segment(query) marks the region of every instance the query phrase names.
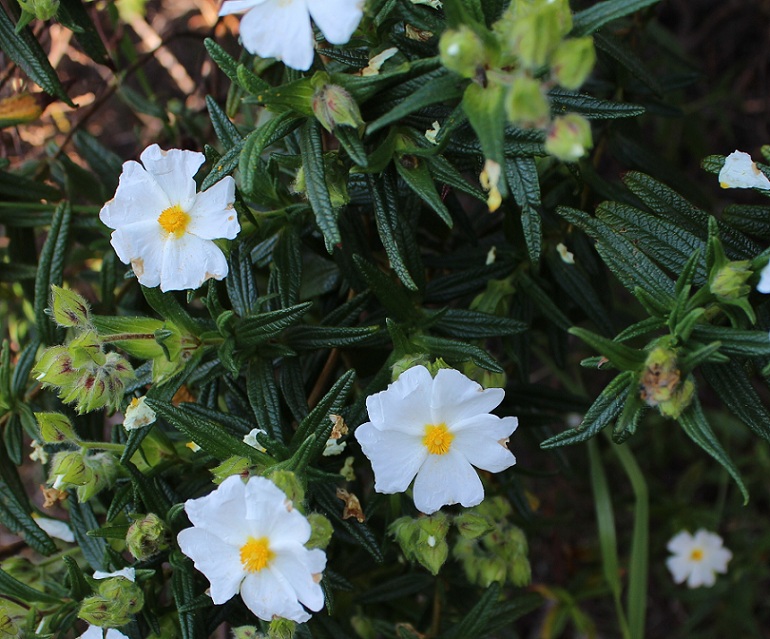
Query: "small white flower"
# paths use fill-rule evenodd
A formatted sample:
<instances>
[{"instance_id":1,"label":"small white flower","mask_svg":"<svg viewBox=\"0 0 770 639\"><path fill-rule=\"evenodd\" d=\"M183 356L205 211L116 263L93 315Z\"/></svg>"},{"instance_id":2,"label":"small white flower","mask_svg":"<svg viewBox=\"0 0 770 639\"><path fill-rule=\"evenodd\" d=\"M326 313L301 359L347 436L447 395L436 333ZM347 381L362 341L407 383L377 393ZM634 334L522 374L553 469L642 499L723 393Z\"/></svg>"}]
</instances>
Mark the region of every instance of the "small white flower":
<instances>
[{"instance_id":1,"label":"small white flower","mask_svg":"<svg viewBox=\"0 0 770 639\"><path fill-rule=\"evenodd\" d=\"M155 422L157 416L154 410L146 405L144 396L139 398L133 398L126 410L123 426L126 431L130 431L139 429L149 425Z\"/></svg>"},{"instance_id":2,"label":"small white flower","mask_svg":"<svg viewBox=\"0 0 770 639\"><path fill-rule=\"evenodd\" d=\"M718 176L721 188L756 188L770 190L770 180L761 172L748 153L742 152L736 150L725 158L725 162Z\"/></svg>"},{"instance_id":3,"label":"small white flower","mask_svg":"<svg viewBox=\"0 0 770 639\"><path fill-rule=\"evenodd\" d=\"M245 484L238 475L226 478L210 495L185 502L185 510L193 526L179 532L178 540L181 551L192 559L197 569L205 575L211 584L210 595L215 604L223 604L239 592L246 606L259 618L268 621L277 616L303 623L311 617L302 605L313 611L320 611L325 601L319 582L326 563L326 555L321 549L308 549L303 545L310 539L311 527L306 518L296 509L292 509L284 493L266 478L253 476Z\"/></svg>"},{"instance_id":4,"label":"small white flower","mask_svg":"<svg viewBox=\"0 0 770 639\"><path fill-rule=\"evenodd\" d=\"M204 192L196 193L196 184L193 178L205 159L202 153L175 149L164 151L156 143L144 150L140 157L142 164L132 161L125 162L115 197L105 204L100 213L101 222L113 229L111 243L121 261L131 265L140 283L148 287L160 286L162 291L196 289L209 278L222 279L228 274L226 257L212 240L221 238L234 239L240 228L233 205L235 189L233 178L227 176Z\"/></svg>"},{"instance_id":5,"label":"small white flower","mask_svg":"<svg viewBox=\"0 0 770 639\"><path fill-rule=\"evenodd\" d=\"M34 513L32 516L39 527L51 537L59 539L72 544L75 540L74 533L66 522L60 520L38 516Z\"/></svg>"},{"instance_id":6,"label":"small white flower","mask_svg":"<svg viewBox=\"0 0 770 639\"><path fill-rule=\"evenodd\" d=\"M43 444L36 440L32 440L30 444L33 450L33 452L29 454L29 459L33 461L38 461L42 464L46 464L48 461L48 454L45 449Z\"/></svg>"},{"instance_id":7,"label":"small white flower","mask_svg":"<svg viewBox=\"0 0 770 639\"><path fill-rule=\"evenodd\" d=\"M686 580L688 588L696 588L702 586L713 586L716 580L715 573L727 573L727 563L732 559L732 552L723 547L723 539L718 535L700 528L693 537L688 531L683 531L674 536L667 544L667 549L674 554L666 560L666 564L675 582L679 584Z\"/></svg>"},{"instance_id":8,"label":"small white flower","mask_svg":"<svg viewBox=\"0 0 770 639\"><path fill-rule=\"evenodd\" d=\"M104 628L97 626L89 625L88 629L78 639L130 639L115 628Z\"/></svg>"},{"instance_id":9,"label":"small white flower","mask_svg":"<svg viewBox=\"0 0 770 639\"><path fill-rule=\"evenodd\" d=\"M375 476L375 490L384 493L404 492L414 479L413 494L415 505L422 513L431 514L443 506L458 503L467 507L478 505L484 498L483 486L473 466L492 472L499 472L513 465L516 459L506 446L508 438L519 425L515 417L500 418L489 413L503 400L504 390L497 388L485 389L455 369L440 369L434 379L425 366L416 366L406 371L384 391L368 397L366 403L370 421L359 426L355 433L364 453L371 461Z\"/></svg>"},{"instance_id":10,"label":"small white flower","mask_svg":"<svg viewBox=\"0 0 770 639\"><path fill-rule=\"evenodd\" d=\"M253 428L248 434L243 437L243 442L261 452L266 452L266 450L259 442L257 438L257 434L268 434L264 429L257 428Z\"/></svg>"},{"instance_id":11,"label":"small white flower","mask_svg":"<svg viewBox=\"0 0 770 639\"><path fill-rule=\"evenodd\" d=\"M132 582L135 582L135 569L130 567L113 572L95 571L93 574L93 578L99 580L117 577L121 577L127 579Z\"/></svg>"},{"instance_id":12,"label":"small white flower","mask_svg":"<svg viewBox=\"0 0 770 639\"><path fill-rule=\"evenodd\" d=\"M240 33L242 42L247 51L263 58L273 57L283 61L287 66L306 71L312 65L314 53L314 40L310 18L319 27L328 42L338 45L347 43L363 17L363 0L225 0L219 12L220 16L245 12L240 23Z\"/></svg>"}]
</instances>

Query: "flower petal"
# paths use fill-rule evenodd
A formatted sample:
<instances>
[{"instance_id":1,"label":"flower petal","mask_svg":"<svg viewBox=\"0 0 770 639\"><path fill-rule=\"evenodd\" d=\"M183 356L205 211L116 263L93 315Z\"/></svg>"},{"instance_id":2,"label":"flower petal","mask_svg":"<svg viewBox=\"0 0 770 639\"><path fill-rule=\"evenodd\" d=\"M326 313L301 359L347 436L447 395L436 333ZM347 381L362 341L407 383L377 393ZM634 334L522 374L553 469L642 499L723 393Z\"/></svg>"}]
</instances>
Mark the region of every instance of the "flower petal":
<instances>
[{"instance_id":1,"label":"flower petal","mask_svg":"<svg viewBox=\"0 0 770 639\"><path fill-rule=\"evenodd\" d=\"M452 369L440 369L437 374L433 386L433 390L430 402L434 420L445 423L449 426L478 415L483 415L488 413L500 404L504 397L503 389L496 388L484 389L477 383L456 370Z\"/></svg>"},{"instance_id":2,"label":"flower petal","mask_svg":"<svg viewBox=\"0 0 770 639\"><path fill-rule=\"evenodd\" d=\"M248 11L254 7L270 0L225 0L220 9L218 15L223 16L235 13L240 13Z\"/></svg>"},{"instance_id":3,"label":"flower petal","mask_svg":"<svg viewBox=\"0 0 770 639\"><path fill-rule=\"evenodd\" d=\"M107 628L106 631L105 636L104 634L105 639L129 639L125 634L114 628Z\"/></svg>"},{"instance_id":4,"label":"flower petal","mask_svg":"<svg viewBox=\"0 0 770 639\"><path fill-rule=\"evenodd\" d=\"M310 616L302 607L297 600L292 587L279 573L274 573L269 567L257 573L247 574L241 587L241 597L248 608L258 617L266 621L271 621L274 615L302 623L308 620Z\"/></svg>"},{"instance_id":5,"label":"flower petal","mask_svg":"<svg viewBox=\"0 0 770 639\"><path fill-rule=\"evenodd\" d=\"M246 13L241 20L240 31L244 47L250 52L264 58L273 57L283 61L287 66L301 70L308 70L313 62L314 48L312 29L309 16L304 2L277 2L273 0L256 6Z\"/></svg>"},{"instance_id":6,"label":"flower petal","mask_svg":"<svg viewBox=\"0 0 770 639\"><path fill-rule=\"evenodd\" d=\"M756 287L758 292L766 294L770 292L770 262L761 270L760 280Z\"/></svg>"},{"instance_id":7,"label":"flower petal","mask_svg":"<svg viewBox=\"0 0 770 639\"><path fill-rule=\"evenodd\" d=\"M276 557L270 565L271 572L280 574L294 590L299 601L313 611L318 611L323 607L324 601L323 591L319 583L315 581L313 575L321 573L325 567L326 561L325 553L317 549L309 550L297 544L292 545L276 552Z\"/></svg>"},{"instance_id":8,"label":"flower petal","mask_svg":"<svg viewBox=\"0 0 770 639\"><path fill-rule=\"evenodd\" d=\"M472 428L467 428L455 433L455 437L452 443L452 447L462 454L473 466L491 472L499 472L513 466L517 460L504 443L508 436L496 437L495 431L504 432L511 427L507 426L499 428L488 429L480 426ZM488 414L483 422L491 422L492 419L501 422L511 420L516 424L516 418L512 417L501 419Z\"/></svg>"},{"instance_id":9,"label":"flower petal","mask_svg":"<svg viewBox=\"0 0 770 639\"><path fill-rule=\"evenodd\" d=\"M104 205L99 214L100 220L108 227L114 229L137 222L157 219L161 212L172 204L166 194L153 177L138 162L129 161L124 163L117 190L114 197Z\"/></svg>"},{"instance_id":10,"label":"flower petal","mask_svg":"<svg viewBox=\"0 0 770 639\"><path fill-rule=\"evenodd\" d=\"M104 639L104 632L102 628L98 626L93 625L89 625L86 631L81 635L80 635L79 639Z\"/></svg>"},{"instance_id":11,"label":"flower petal","mask_svg":"<svg viewBox=\"0 0 770 639\"><path fill-rule=\"evenodd\" d=\"M192 207L188 212L190 219L186 231L198 237L207 240L222 238L234 239L240 230L236 211L233 206L235 195L235 180L231 177L227 176L205 191L198 194Z\"/></svg>"},{"instance_id":12,"label":"flower petal","mask_svg":"<svg viewBox=\"0 0 770 639\"><path fill-rule=\"evenodd\" d=\"M766 190L770 190L770 180L763 174L752 160L748 153L742 152L736 150L725 158L725 162L719 173L718 179L722 188L757 188Z\"/></svg>"},{"instance_id":13,"label":"flower petal","mask_svg":"<svg viewBox=\"0 0 770 639\"><path fill-rule=\"evenodd\" d=\"M196 185L193 178L205 160L205 156L201 153L177 149L163 150L156 144L152 144L142 152L140 159L145 168L155 179L160 187L167 195L171 205L179 205L185 212L192 206L196 193Z\"/></svg>"},{"instance_id":14,"label":"flower petal","mask_svg":"<svg viewBox=\"0 0 770 639\"><path fill-rule=\"evenodd\" d=\"M186 234L178 238L172 237L166 240L163 255L163 261L160 276L160 285L161 291L192 289L197 289L207 280L211 278L221 280L228 274L228 265L223 253L212 241L201 239L193 235Z\"/></svg>"},{"instance_id":15,"label":"flower petal","mask_svg":"<svg viewBox=\"0 0 770 639\"><path fill-rule=\"evenodd\" d=\"M284 493L269 480L263 477L252 477L246 486L245 501L245 510L242 515L248 523L250 528L250 534L255 537L267 537L296 543L302 545L310 538L311 528L306 518L296 509L289 510L287 504L288 499Z\"/></svg>"},{"instance_id":16,"label":"flower petal","mask_svg":"<svg viewBox=\"0 0 770 639\"><path fill-rule=\"evenodd\" d=\"M385 429L423 437L425 425L433 423L433 416L430 409L431 393L434 381L427 369L423 366L415 366L402 373L394 383L390 384L386 390L369 396L365 402L372 425L381 430Z\"/></svg>"},{"instance_id":17,"label":"flower petal","mask_svg":"<svg viewBox=\"0 0 770 639\"><path fill-rule=\"evenodd\" d=\"M406 434L401 431L393 430L383 431L376 428L370 421L358 427L354 433L364 453L371 462L375 477L375 490L382 493L391 494L405 491L429 455L418 436Z\"/></svg>"},{"instance_id":18,"label":"flower petal","mask_svg":"<svg viewBox=\"0 0 770 639\"><path fill-rule=\"evenodd\" d=\"M363 15L363 0L307 0L308 7L313 20L323 33L325 37L330 43L339 45L347 43L360 22Z\"/></svg>"},{"instance_id":19,"label":"flower petal","mask_svg":"<svg viewBox=\"0 0 770 639\"><path fill-rule=\"evenodd\" d=\"M238 475L229 477L222 482L216 490L201 498L187 500L184 507L189 519L193 525L216 536L228 544L239 547L244 543L251 532L244 520L244 502L246 498L246 486Z\"/></svg>"},{"instance_id":20,"label":"flower petal","mask_svg":"<svg viewBox=\"0 0 770 639\"><path fill-rule=\"evenodd\" d=\"M671 552L677 554L689 554L689 553L693 546L694 542L692 535L687 531L682 531L670 539L667 545L667 549Z\"/></svg>"},{"instance_id":21,"label":"flower petal","mask_svg":"<svg viewBox=\"0 0 770 639\"><path fill-rule=\"evenodd\" d=\"M240 560L240 548L223 542L219 536L197 527L181 530L177 537L181 551L193 560L196 569L203 573L210 582L210 591L213 602L218 605L224 603L233 597L238 591L246 573Z\"/></svg>"},{"instance_id":22,"label":"flower petal","mask_svg":"<svg viewBox=\"0 0 770 639\"><path fill-rule=\"evenodd\" d=\"M692 562L690 575L687 580L687 586L690 588L695 588L703 586L710 587L714 585L716 581L716 577L714 571L707 565L703 562Z\"/></svg>"},{"instance_id":23,"label":"flower petal","mask_svg":"<svg viewBox=\"0 0 770 639\"><path fill-rule=\"evenodd\" d=\"M111 236L111 243L119 258L123 263L131 265L136 276L140 283L147 287L158 286L161 280L161 274L165 244L160 226L155 220L149 220L123 226L115 230Z\"/></svg>"},{"instance_id":24,"label":"flower petal","mask_svg":"<svg viewBox=\"0 0 770 639\"><path fill-rule=\"evenodd\" d=\"M692 564L685 557L678 555L669 557L666 561L666 565L670 572L675 583L679 584L684 582L688 577L692 569Z\"/></svg>"},{"instance_id":25,"label":"flower petal","mask_svg":"<svg viewBox=\"0 0 770 639\"><path fill-rule=\"evenodd\" d=\"M431 514L443 506L458 503L466 507L478 505L484 499L484 492L482 484L476 472L467 460L459 453L451 449L444 455L429 455L417 474L414 485L413 496L415 505L422 513Z\"/></svg>"}]
</instances>

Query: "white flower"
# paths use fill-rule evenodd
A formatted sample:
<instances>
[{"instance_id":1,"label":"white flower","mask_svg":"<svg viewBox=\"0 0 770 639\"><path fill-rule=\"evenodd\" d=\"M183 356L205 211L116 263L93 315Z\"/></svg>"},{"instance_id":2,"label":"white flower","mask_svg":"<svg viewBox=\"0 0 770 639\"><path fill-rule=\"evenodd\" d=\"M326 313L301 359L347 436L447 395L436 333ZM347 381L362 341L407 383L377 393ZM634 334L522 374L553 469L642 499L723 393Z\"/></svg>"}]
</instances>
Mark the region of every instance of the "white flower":
<instances>
[{"instance_id":1,"label":"white flower","mask_svg":"<svg viewBox=\"0 0 770 639\"><path fill-rule=\"evenodd\" d=\"M277 616L300 622L306 621L311 617L301 604L313 611L320 610L325 600L319 582L326 563L326 554L320 549L308 549L303 545L310 539L311 527L306 518L291 506L284 493L265 477L251 477L245 484L238 475L226 478L210 495L185 502L185 510L194 527L180 531L178 538L180 548L209 580L211 598L215 604L223 604L239 592L246 606L259 618L268 621Z\"/></svg>"},{"instance_id":2,"label":"white flower","mask_svg":"<svg viewBox=\"0 0 770 639\"><path fill-rule=\"evenodd\" d=\"M144 396L139 398L133 398L126 410L123 426L126 431L130 431L139 429L149 425L155 422L157 416L154 410L146 405Z\"/></svg>"},{"instance_id":3,"label":"white flower","mask_svg":"<svg viewBox=\"0 0 770 639\"><path fill-rule=\"evenodd\" d=\"M127 579L132 582L135 582L135 569L130 567L113 572L95 571L93 574L93 578L99 580L117 577L121 577Z\"/></svg>"},{"instance_id":4,"label":"white flower","mask_svg":"<svg viewBox=\"0 0 770 639\"><path fill-rule=\"evenodd\" d=\"M257 434L268 434L264 429L257 428L253 428L248 434L243 437L243 442L261 452L266 452L266 450L259 442L257 438Z\"/></svg>"},{"instance_id":5,"label":"white flower","mask_svg":"<svg viewBox=\"0 0 770 639\"><path fill-rule=\"evenodd\" d=\"M89 625L88 629L78 639L130 639L115 628L104 628L97 626Z\"/></svg>"},{"instance_id":6,"label":"white flower","mask_svg":"<svg viewBox=\"0 0 770 639\"><path fill-rule=\"evenodd\" d=\"M72 544L75 540L73 531L66 522L59 520L40 516L33 514L32 516L39 527L51 537L59 539Z\"/></svg>"},{"instance_id":7,"label":"white flower","mask_svg":"<svg viewBox=\"0 0 770 639\"><path fill-rule=\"evenodd\" d=\"M212 240L220 238L234 239L240 228L234 208L234 180L229 175L204 192L196 193L196 184L193 178L205 159L202 153L175 149L164 151L155 144L144 150L140 157L142 164L132 161L125 162L115 197L105 204L100 213L101 222L113 229L111 243L121 261L131 265L140 283L148 288L160 285L161 291L195 289L209 278L222 279L228 274L228 266L224 254Z\"/></svg>"},{"instance_id":8,"label":"white flower","mask_svg":"<svg viewBox=\"0 0 770 639\"><path fill-rule=\"evenodd\" d=\"M498 388L485 389L456 370L440 369L434 379L425 366L416 366L406 371L384 391L368 397L366 402L370 421L359 426L355 435L374 470L376 491L384 493L404 492L415 478L413 493L415 505L422 513L431 514L443 506L456 503L468 507L478 505L485 498L482 483L473 467L493 472L501 471L515 464L515 458L506 446L508 438L517 427L517 419L513 417L500 418L488 413L502 401L505 392Z\"/></svg>"},{"instance_id":9,"label":"white flower","mask_svg":"<svg viewBox=\"0 0 770 639\"><path fill-rule=\"evenodd\" d=\"M686 580L688 588L696 588L702 586L713 586L716 580L715 573L727 573L727 563L732 559L732 553L727 549L723 547L723 539L718 535L700 528L693 537L688 531L683 531L674 536L667 544L667 549L674 554L666 560L666 564L675 582L679 584Z\"/></svg>"},{"instance_id":10,"label":"white flower","mask_svg":"<svg viewBox=\"0 0 770 639\"><path fill-rule=\"evenodd\" d=\"M219 12L220 16L245 12L240 23L241 40L246 50L263 58L273 57L283 61L287 66L301 70L308 70L313 62L314 50L314 39L310 18L319 27L328 42L338 45L347 43L362 18L364 0L225 0Z\"/></svg>"},{"instance_id":11,"label":"white flower","mask_svg":"<svg viewBox=\"0 0 770 639\"><path fill-rule=\"evenodd\" d=\"M742 152L736 150L725 158L725 162L719 173L719 180L721 188L756 188L770 190L770 180L763 174L752 160L748 153Z\"/></svg>"}]
</instances>

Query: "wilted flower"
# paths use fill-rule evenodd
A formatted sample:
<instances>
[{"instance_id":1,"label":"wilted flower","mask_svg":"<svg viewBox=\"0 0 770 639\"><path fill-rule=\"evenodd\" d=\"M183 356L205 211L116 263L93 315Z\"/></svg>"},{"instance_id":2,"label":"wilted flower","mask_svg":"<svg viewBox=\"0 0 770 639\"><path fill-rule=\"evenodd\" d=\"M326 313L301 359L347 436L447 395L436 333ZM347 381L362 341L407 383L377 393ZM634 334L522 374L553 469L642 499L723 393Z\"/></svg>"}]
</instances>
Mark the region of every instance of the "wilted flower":
<instances>
[{"instance_id":1,"label":"wilted flower","mask_svg":"<svg viewBox=\"0 0 770 639\"><path fill-rule=\"evenodd\" d=\"M666 560L666 564L675 582L679 584L686 580L688 588L696 588L702 586L712 587L716 580L716 573L727 573L727 563L733 558L731 551L723 547L723 539L717 534L700 529L693 535L686 531L682 531L673 537L667 544L667 549L674 554Z\"/></svg>"},{"instance_id":2,"label":"wilted flower","mask_svg":"<svg viewBox=\"0 0 770 639\"><path fill-rule=\"evenodd\" d=\"M240 22L240 32L243 45L249 52L264 58L273 57L283 61L287 66L301 70L308 70L313 62L314 50L311 17L330 43L338 45L347 43L361 20L363 13L363 0L226 0L219 11L220 16L236 13L245 13Z\"/></svg>"},{"instance_id":3,"label":"wilted flower","mask_svg":"<svg viewBox=\"0 0 770 639\"><path fill-rule=\"evenodd\" d=\"M426 367L416 366L404 372L386 390L366 398L370 421L358 427L354 434L373 466L376 491L384 493L404 492L415 478L413 494L416 507L425 514L433 513L444 505L459 503L467 507L479 504L485 498L482 483L473 467L493 472L499 472L513 465L516 459L507 447L507 440L519 423L515 417L500 418L489 413L503 400L504 390L497 388L485 389L454 369L440 369L434 379Z\"/></svg>"},{"instance_id":4,"label":"wilted flower","mask_svg":"<svg viewBox=\"0 0 770 639\"><path fill-rule=\"evenodd\" d=\"M260 434L268 435L264 429L258 428L254 428L247 434L243 438L243 442L261 452L266 452L265 447L260 444L257 437Z\"/></svg>"},{"instance_id":5,"label":"wilted flower","mask_svg":"<svg viewBox=\"0 0 770 639\"><path fill-rule=\"evenodd\" d=\"M140 283L148 288L160 285L161 291L194 289L210 278L221 279L228 274L226 257L212 240L220 238L234 239L240 228L233 205L235 184L232 177L226 177L205 191L197 194L194 176L206 158L201 153L175 149L164 151L155 143L140 155L142 165L132 160L124 163L119 185L114 198L105 204L100 213L100 220L113 230L111 242L120 260L131 265Z\"/></svg>"},{"instance_id":6,"label":"wilted flower","mask_svg":"<svg viewBox=\"0 0 770 639\"><path fill-rule=\"evenodd\" d=\"M308 521L287 499L285 494L266 478L253 476L245 483L236 475L224 480L210 495L185 502L185 510L194 526L179 532L178 541L182 552L191 558L196 566L209 580L211 598L215 604L223 604L239 592L246 606L261 619L269 621L276 616L303 623L311 617L302 605L314 611L322 609L324 598L319 582L326 563L326 554L318 549L309 550L305 546L311 535L311 527Z\"/></svg>"},{"instance_id":7,"label":"wilted flower","mask_svg":"<svg viewBox=\"0 0 770 639\"><path fill-rule=\"evenodd\" d=\"M33 518L39 527L51 537L59 539L69 543L75 543L74 533L66 522L56 519L38 516L33 514Z\"/></svg>"},{"instance_id":8,"label":"wilted flower","mask_svg":"<svg viewBox=\"0 0 770 639\"><path fill-rule=\"evenodd\" d=\"M751 156L747 153L736 150L726 157L724 164L718 175L721 188L756 188L770 190L770 181L759 169L756 164L752 161Z\"/></svg>"},{"instance_id":9,"label":"wilted flower","mask_svg":"<svg viewBox=\"0 0 770 639\"><path fill-rule=\"evenodd\" d=\"M123 426L127 431L140 429L155 422L157 416L154 410L147 405L145 401L145 397L133 398L126 410Z\"/></svg>"}]
</instances>

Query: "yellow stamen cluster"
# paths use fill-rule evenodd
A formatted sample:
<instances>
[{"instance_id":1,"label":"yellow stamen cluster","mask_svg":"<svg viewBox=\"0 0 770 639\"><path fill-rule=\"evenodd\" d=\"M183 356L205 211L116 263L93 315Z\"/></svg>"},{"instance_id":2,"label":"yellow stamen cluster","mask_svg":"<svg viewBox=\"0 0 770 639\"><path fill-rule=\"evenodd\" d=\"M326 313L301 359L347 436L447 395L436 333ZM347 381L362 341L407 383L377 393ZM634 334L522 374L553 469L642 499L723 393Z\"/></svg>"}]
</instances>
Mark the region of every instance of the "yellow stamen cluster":
<instances>
[{"instance_id":1,"label":"yellow stamen cluster","mask_svg":"<svg viewBox=\"0 0 770 639\"><path fill-rule=\"evenodd\" d=\"M693 561L697 562L701 561L704 557L704 552L701 548L696 548L691 551L690 558Z\"/></svg>"},{"instance_id":2,"label":"yellow stamen cluster","mask_svg":"<svg viewBox=\"0 0 770 639\"><path fill-rule=\"evenodd\" d=\"M178 205L174 205L162 211L158 218L158 222L165 231L178 237L182 236L185 232L190 221L190 216Z\"/></svg>"},{"instance_id":3,"label":"yellow stamen cluster","mask_svg":"<svg viewBox=\"0 0 770 639\"><path fill-rule=\"evenodd\" d=\"M429 424L425 426L425 434L422 440L423 445L427 448L428 452L435 455L445 455L449 450L454 437L443 422L439 424Z\"/></svg>"},{"instance_id":4,"label":"yellow stamen cluster","mask_svg":"<svg viewBox=\"0 0 770 639\"><path fill-rule=\"evenodd\" d=\"M268 539L264 537L257 539L250 536L247 541L240 549L240 560L245 570L249 572L258 572L265 568L272 560L276 555L270 548Z\"/></svg>"}]
</instances>

